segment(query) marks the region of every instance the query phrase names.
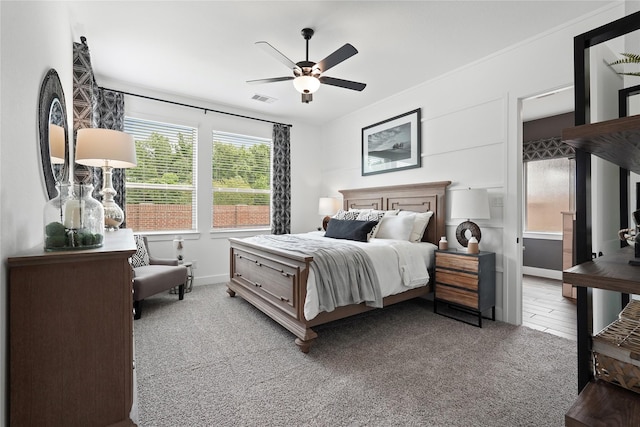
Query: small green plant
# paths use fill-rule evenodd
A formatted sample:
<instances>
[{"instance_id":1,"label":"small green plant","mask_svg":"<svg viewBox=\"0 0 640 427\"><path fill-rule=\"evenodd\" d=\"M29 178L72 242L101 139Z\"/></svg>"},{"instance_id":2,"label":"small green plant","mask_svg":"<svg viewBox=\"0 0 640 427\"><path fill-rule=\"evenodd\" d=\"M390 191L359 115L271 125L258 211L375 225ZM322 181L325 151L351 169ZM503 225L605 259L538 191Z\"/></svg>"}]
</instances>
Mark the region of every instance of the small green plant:
<instances>
[{"instance_id":1,"label":"small green plant","mask_svg":"<svg viewBox=\"0 0 640 427\"><path fill-rule=\"evenodd\" d=\"M626 64L630 64L634 63L636 64L640 64L640 54L620 53L624 58L611 63L608 65ZM618 74L627 75L640 76L640 72L618 72Z\"/></svg>"}]
</instances>

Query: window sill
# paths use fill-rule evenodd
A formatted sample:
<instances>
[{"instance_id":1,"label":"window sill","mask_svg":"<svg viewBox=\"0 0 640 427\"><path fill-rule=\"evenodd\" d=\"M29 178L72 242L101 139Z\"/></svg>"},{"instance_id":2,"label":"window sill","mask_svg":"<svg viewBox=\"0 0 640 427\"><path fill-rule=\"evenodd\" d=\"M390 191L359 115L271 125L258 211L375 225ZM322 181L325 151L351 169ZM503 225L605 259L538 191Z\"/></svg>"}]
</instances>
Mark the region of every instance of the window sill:
<instances>
[{"instance_id":1,"label":"window sill","mask_svg":"<svg viewBox=\"0 0 640 427\"><path fill-rule=\"evenodd\" d=\"M226 239L230 237L249 237L262 234L271 234L271 228L256 228L254 229L222 229L210 230L209 234L211 239Z\"/></svg>"},{"instance_id":2,"label":"window sill","mask_svg":"<svg viewBox=\"0 0 640 427\"><path fill-rule=\"evenodd\" d=\"M548 232L524 232L523 234L523 238L530 239L534 239L555 240L562 240L562 233Z\"/></svg>"},{"instance_id":3,"label":"window sill","mask_svg":"<svg viewBox=\"0 0 640 427\"><path fill-rule=\"evenodd\" d=\"M136 232L136 234L141 234L147 237L148 241L152 242L169 241L173 241L177 236L181 236L185 240L199 240L201 233L195 230L185 230L179 231L158 231L140 232Z\"/></svg>"}]
</instances>

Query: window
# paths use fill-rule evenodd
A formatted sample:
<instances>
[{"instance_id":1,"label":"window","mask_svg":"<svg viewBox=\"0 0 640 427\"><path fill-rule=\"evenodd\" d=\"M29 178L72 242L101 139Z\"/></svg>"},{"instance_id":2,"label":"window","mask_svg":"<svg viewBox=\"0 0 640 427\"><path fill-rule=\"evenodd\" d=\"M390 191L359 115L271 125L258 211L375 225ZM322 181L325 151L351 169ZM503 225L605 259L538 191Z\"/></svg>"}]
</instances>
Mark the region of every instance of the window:
<instances>
[{"instance_id":1,"label":"window","mask_svg":"<svg viewBox=\"0 0 640 427\"><path fill-rule=\"evenodd\" d=\"M212 138L213 147L212 162L213 196L212 225L213 229L232 229L265 228L270 227L271 177L271 151L272 143L270 139L214 131Z\"/></svg>"},{"instance_id":2,"label":"window","mask_svg":"<svg viewBox=\"0 0 640 427\"><path fill-rule=\"evenodd\" d=\"M192 230L197 228L196 215L196 180L197 128L125 117L124 131L134 136L136 147L137 167L126 170L126 225L136 231L169 231Z\"/></svg>"},{"instance_id":3,"label":"window","mask_svg":"<svg viewBox=\"0 0 640 427\"><path fill-rule=\"evenodd\" d=\"M526 196L526 219L525 232L539 232L562 233L562 220L561 211L572 211L575 201L574 191L575 181L575 158L555 158L528 162L524 164Z\"/></svg>"}]
</instances>

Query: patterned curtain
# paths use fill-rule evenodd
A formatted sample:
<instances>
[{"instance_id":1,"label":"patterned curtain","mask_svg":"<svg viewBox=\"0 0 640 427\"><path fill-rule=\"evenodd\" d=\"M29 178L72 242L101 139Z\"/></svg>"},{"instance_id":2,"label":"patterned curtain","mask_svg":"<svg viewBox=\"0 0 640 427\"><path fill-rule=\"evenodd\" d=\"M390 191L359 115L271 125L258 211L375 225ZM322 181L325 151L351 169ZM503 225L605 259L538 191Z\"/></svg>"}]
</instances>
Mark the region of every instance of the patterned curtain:
<instances>
[{"instance_id":1,"label":"patterned curtain","mask_svg":"<svg viewBox=\"0 0 640 427\"><path fill-rule=\"evenodd\" d=\"M285 234L290 233L291 195L290 170L290 127L282 124L274 124L273 129L273 157L272 174L273 178L272 189L272 217L271 221L272 225L271 230L272 234Z\"/></svg>"},{"instance_id":2,"label":"patterned curtain","mask_svg":"<svg viewBox=\"0 0 640 427\"><path fill-rule=\"evenodd\" d=\"M551 138L527 141L523 142L523 161L526 162L530 161L550 159L570 157L575 157L575 149L563 142L562 143L561 137L553 137Z\"/></svg>"},{"instance_id":3,"label":"patterned curtain","mask_svg":"<svg viewBox=\"0 0 640 427\"><path fill-rule=\"evenodd\" d=\"M124 97L121 93L100 89L95 80L92 68L89 50L86 40L83 36L80 43L73 43L73 80L74 144L77 130L84 128L102 128L122 131L124 127ZM74 173L75 181L91 183L94 185L94 197L100 199L99 192L102 186L102 172L100 168L88 167L74 163ZM125 175L123 169L114 169L112 174L113 186L116 191L115 202L124 209L125 205ZM122 226L126 225L126 221Z\"/></svg>"}]
</instances>

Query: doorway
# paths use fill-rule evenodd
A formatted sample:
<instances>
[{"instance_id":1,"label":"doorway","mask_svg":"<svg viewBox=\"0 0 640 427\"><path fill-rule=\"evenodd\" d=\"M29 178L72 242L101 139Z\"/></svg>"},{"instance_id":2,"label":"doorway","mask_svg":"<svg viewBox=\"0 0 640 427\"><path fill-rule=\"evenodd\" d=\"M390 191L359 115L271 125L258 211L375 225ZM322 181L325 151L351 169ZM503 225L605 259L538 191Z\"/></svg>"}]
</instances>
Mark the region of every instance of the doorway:
<instances>
[{"instance_id":1,"label":"doorway","mask_svg":"<svg viewBox=\"0 0 640 427\"><path fill-rule=\"evenodd\" d=\"M566 217L571 216L575 205L575 163L573 149L561 141L561 130L574 125L573 109L574 99L573 87L569 86L522 99L522 205L523 245L522 268L522 325L575 340L576 334L575 300L571 298L571 287L563 293L562 270L567 267L563 262L563 252L567 252L567 243Z\"/></svg>"}]
</instances>

